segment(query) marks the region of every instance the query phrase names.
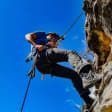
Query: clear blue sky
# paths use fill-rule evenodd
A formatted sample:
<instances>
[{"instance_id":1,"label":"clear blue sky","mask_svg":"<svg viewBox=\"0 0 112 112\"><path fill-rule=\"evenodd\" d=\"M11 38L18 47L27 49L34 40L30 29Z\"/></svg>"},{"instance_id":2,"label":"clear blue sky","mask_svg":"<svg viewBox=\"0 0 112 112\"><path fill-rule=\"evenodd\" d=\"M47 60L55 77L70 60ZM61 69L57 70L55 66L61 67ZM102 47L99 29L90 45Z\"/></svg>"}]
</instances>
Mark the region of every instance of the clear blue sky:
<instances>
[{"instance_id":1,"label":"clear blue sky","mask_svg":"<svg viewBox=\"0 0 112 112\"><path fill-rule=\"evenodd\" d=\"M56 32L62 35L80 13L82 10L83 0L2 0L0 3L0 58L0 97L0 112L20 112L20 108L23 100L24 95L29 78L26 75L31 67L31 64L25 64L25 58L30 51L30 45L25 39L25 34L35 31ZM81 105L83 102L74 88L71 81L66 79L58 78L49 76L45 76L44 80L41 82L41 75L37 70L36 77L32 80L27 99L24 108L23 112L78 112L74 105L76 104ZM75 50L79 52L83 51L85 47L85 43L84 38L85 38L84 27L84 23L85 19L84 14L79 21L74 27L68 34L66 38L63 42L59 47L64 49L68 49ZM69 64L65 64L64 65L71 67Z\"/></svg>"}]
</instances>

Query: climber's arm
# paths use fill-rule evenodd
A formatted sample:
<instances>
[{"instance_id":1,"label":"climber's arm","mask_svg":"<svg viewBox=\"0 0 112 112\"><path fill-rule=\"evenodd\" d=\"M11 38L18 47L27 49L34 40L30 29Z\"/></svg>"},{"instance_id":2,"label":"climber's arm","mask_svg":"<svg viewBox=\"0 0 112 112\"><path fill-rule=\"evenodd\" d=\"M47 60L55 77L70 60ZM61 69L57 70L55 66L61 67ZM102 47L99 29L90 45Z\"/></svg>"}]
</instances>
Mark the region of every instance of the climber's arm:
<instances>
[{"instance_id":1,"label":"climber's arm","mask_svg":"<svg viewBox=\"0 0 112 112\"><path fill-rule=\"evenodd\" d=\"M45 46L37 44L34 40L38 38L35 33L30 33L25 35L26 40L30 43L37 49L40 51L41 51L45 48L43 47Z\"/></svg>"}]
</instances>

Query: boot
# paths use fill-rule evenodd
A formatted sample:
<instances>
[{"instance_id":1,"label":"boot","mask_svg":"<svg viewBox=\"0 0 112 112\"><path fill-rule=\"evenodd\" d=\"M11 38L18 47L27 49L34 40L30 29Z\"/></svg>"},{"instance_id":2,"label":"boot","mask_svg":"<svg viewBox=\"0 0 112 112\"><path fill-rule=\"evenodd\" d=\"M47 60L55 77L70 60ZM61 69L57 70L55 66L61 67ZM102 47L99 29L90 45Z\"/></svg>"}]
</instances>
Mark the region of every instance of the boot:
<instances>
[{"instance_id":1,"label":"boot","mask_svg":"<svg viewBox=\"0 0 112 112\"><path fill-rule=\"evenodd\" d=\"M103 76L103 74L98 74L92 71L92 66L90 65L85 66L80 72L80 75L82 79L83 87L85 88L89 88L93 86L98 82L100 82Z\"/></svg>"}]
</instances>

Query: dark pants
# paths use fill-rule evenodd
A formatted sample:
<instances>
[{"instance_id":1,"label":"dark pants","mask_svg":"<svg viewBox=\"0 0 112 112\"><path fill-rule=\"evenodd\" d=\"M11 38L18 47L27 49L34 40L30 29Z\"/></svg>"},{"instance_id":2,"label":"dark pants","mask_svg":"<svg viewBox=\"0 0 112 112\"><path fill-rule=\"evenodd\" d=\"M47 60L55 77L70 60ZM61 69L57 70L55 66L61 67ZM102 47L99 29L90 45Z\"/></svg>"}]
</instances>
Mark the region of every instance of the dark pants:
<instances>
[{"instance_id":1,"label":"dark pants","mask_svg":"<svg viewBox=\"0 0 112 112\"><path fill-rule=\"evenodd\" d=\"M78 73L79 73L81 69L83 66L89 64L85 62L76 52L67 50L64 50L56 48L49 48L39 53L40 56L37 59L36 66L38 70L42 73L47 74L51 74L53 76L63 77L69 79L71 79L73 83L74 86L79 93L81 97L85 100L86 104L88 102L89 98L87 98L89 94L90 93L88 89L84 89L83 87L81 78ZM77 72L75 72L75 71L71 69L58 64L57 63L60 62L69 62L72 66Z\"/></svg>"}]
</instances>

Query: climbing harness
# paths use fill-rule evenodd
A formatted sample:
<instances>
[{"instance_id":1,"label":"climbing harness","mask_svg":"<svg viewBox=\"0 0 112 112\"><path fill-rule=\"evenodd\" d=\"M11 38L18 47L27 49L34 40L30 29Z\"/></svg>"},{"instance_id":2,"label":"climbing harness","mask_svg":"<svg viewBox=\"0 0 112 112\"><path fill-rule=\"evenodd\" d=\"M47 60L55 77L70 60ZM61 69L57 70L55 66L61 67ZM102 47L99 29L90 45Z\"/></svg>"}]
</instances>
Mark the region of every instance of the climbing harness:
<instances>
[{"instance_id":1,"label":"climbing harness","mask_svg":"<svg viewBox=\"0 0 112 112\"><path fill-rule=\"evenodd\" d=\"M28 59L27 57L25 61L28 62L33 59L34 61L32 68L28 74L26 75L30 76L27 87L25 94L24 99L22 103L21 110L20 112L24 111L23 110L26 99L30 85L31 81L31 78L32 80L35 76L35 67L36 61L38 54L37 52L35 56L34 57L31 53L33 52L31 52L28 57ZM83 11L75 20L72 24L66 31L64 34L65 35L62 35L58 41L59 42L60 42L65 39L66 34L68 33L77 22L83 14ZM41 80L43 80L44 76L44 74L42 74L42 76Z\"/></svg>"}]
</instances>

